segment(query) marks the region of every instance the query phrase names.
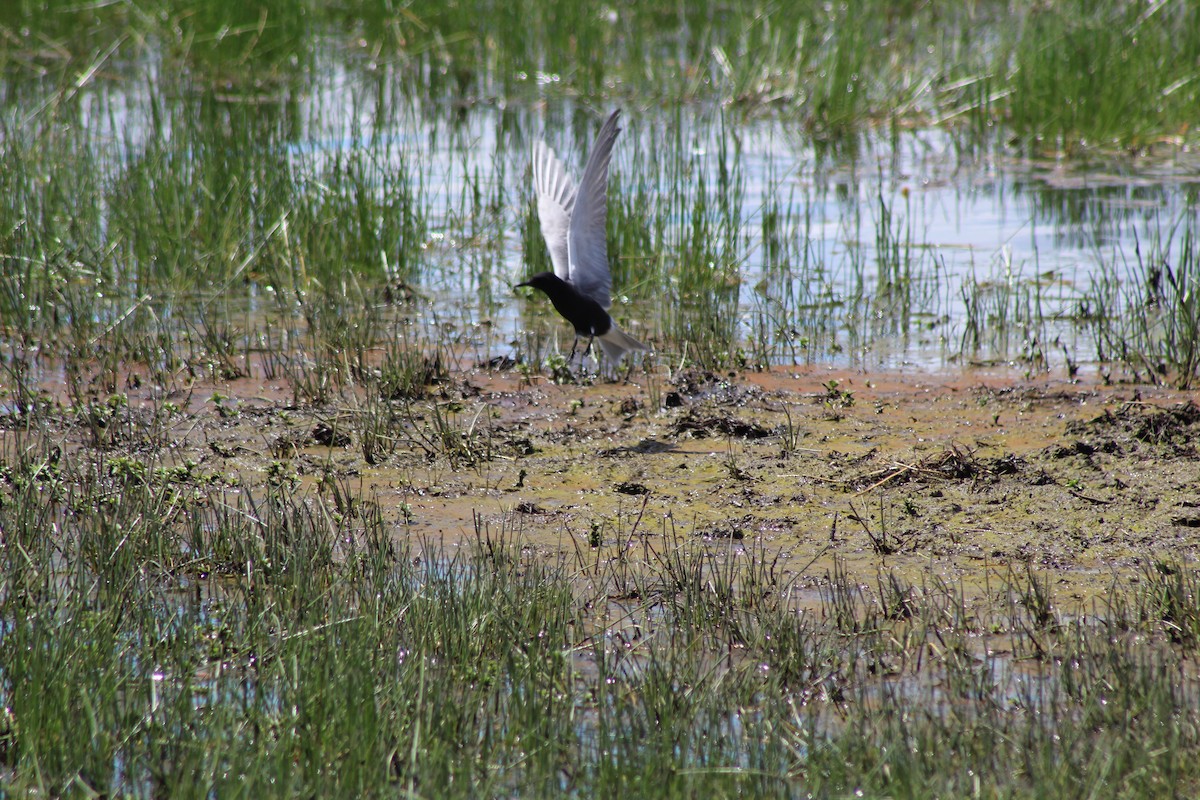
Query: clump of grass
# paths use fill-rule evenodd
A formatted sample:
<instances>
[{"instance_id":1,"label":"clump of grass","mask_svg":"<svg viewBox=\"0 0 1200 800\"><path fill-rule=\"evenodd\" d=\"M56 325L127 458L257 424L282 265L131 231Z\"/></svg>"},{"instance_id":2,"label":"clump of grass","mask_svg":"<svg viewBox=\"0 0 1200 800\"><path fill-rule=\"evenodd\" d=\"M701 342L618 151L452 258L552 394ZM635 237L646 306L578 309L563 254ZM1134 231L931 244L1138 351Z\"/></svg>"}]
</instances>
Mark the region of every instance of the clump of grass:
<instances>
[{"instance_id":1,"label":"clump of grass","mask_svg":"<svg viewBox=\"0 0 1200 800\"><path fill-rule=\"evenodd\" d=\"M1004 101L1008 122L1019 136L1038 142L1034 147L1071 150L1079 146L1146 146L1158 135L1185 130L1191 123L1192 110L1200 98L1195 69L1200 50L1200 12L1190 4L1147 6L1117 0L1094 3L1072 2L1055 3L1030 9L1012 31L1011 57L1007 66L1009 94Z\"/></svg>"},{"instance_id":2,"label":"clump of grass","mask_svg":"<svg viewBox=\"0 0 1200 800\"><path fill-rule=\"evenodd\" d=\"M1011 251L1002 252L994 269L999 272L992 279L981 281L973 275L964 281L960 288L965 315L956 358L977 359L980 352L992 352L1001 360L1008 360L1025 365L1027 372L1033 374L1046 371L1049 367L1046 300L1043 295L1044 288L1040 278L1024 278L1022 266L1013 264Z\"/></svg>"},{"instance_id":3,"label":"clump of grass","mask_svg":"<svg viewBox=\"0 0 1200 800\"><path fill-rule=\"evenodd\" d=\"M404 402L401 415L405 423L402 435L413 450L421 453L431 461L445 461L453 469L476 467L494 457L496 448L492 440L491 420L487 406L481 405L470 412L457 401L443 402L432 400L426 403Z\"/></svg>"},{"instance_id":4,"label":"clump of grass","mask_svg":"<svg viewBox=\"0 0 1200 800\"><path fill-rule=\"evenodd\" d=\"M1190 388L1200 376L1200 272L1200 239L1194 214L1189 210L1165 231L1156 228L1144 253L1141 241L1135 240L1134 261L1127 280L1119 280L1116 266L1101 270L1080 302L1082 313L1092 333L1100 359L1118 362L1131 370L1136 377L1156 382L1169 380L1181 388Z\"/></svg>"},{"instance_id":5,"label":"clump of grass","mask_svg":"<svg viewBox=\"0 0 1200 800\"><path fill-rule=\"evenodd\" d=\"M1182 565L1163 563L1157 563L1144 569L1142 585L1136 597L1136 612L1138 621L1160 627L1170 639L1193 652L1200 644L1200 577L1195 570Z\"/></svg>"}]
</instances>

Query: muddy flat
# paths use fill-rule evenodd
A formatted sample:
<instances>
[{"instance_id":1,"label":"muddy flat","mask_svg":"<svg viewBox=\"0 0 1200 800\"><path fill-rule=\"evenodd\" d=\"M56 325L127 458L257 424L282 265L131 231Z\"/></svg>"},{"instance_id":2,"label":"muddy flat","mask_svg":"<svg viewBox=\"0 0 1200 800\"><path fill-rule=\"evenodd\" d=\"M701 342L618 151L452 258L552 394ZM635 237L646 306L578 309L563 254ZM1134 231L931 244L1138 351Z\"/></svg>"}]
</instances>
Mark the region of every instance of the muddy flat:
<instances>
[{"instance_id":1,"label":"muddy flat","mask_svg":"<svg viewBox=\"0 0 1200 800\"><path fill-rule=\"evenodd\" d=\"M148 386L128 390L128 415L161 415L164 402L179 408L156 442L120 439L119 426L99 457L119 460L122 452L163 465L189 465L175 480L235 491L260 491L270 486L335 501L339 494L373 498L401 537L448 544L473 537L479 528L520 538L543 553L651 549L667 537L763 554L801 584L821 581L837 559L853 578L869 582L892 570L917 583L935 578L981 588L1012 570L1051 575L1060 595L1084 602L1159 561L1196 562L1200 549L1200 413L1192 394L1168 389L998 375L865 374L810 368L757 373L641 375L624 382L558 385L543 376L478 370L452 375L419 399L370 404L347 390L341 400L319 408L292 405L284 388L252 378L165 395ZM65 444L84 441L85 426L72 424L60 431Z\"/></svg>"}]
</instances>

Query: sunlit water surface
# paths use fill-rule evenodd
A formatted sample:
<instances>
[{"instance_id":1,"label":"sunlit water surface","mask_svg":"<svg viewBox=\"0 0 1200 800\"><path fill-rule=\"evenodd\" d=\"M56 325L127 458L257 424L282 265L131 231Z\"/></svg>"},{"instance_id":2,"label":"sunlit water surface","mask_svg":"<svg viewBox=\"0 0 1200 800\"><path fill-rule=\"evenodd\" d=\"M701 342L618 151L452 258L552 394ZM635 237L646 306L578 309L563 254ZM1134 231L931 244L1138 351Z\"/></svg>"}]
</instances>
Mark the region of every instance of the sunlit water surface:
<instances>
[{"instance_id":1,"label":"sunlit water surface","mask_svg":"<svg viewBox=\"0 0 1200 800\"><path fill-rule=\"evenodd\" d=\"M640 186L654 196L671 188L646 185L671 157L691 172L673 191L687 193L654 251L637 256L664 271L667 285L688 263L677 245L691 237L696 193L707 194L709 208L732 202L738 232L713 247L725 270L736 273L737 347L775 364L818 363L871 369L1009 363L1035 370L1091 364L1099 354L1087 322L1096 283L1135 284L1149 279L1142 256L1158 242L1170 253L1200 185L1200 156L1170 146L1148 156L1033 160L995 140L932 129L893 129L831 144L816 142L779 115L745 118L734 110L704 105L668 110L625 104L624 130L613 157L611 205ZM482 359L519 354L525 330L538 325L566 343L570 330L547 315L548 303L524 302L509 288L531 270L520 236L531 198L528 158L530 139L544 136L578 175L605 109L585 109L555 94L553 79L535 74L527 80L546 89L543 102L510 107L496 102L448 106L407 101L385 66L375 72L330 51L317 59L317 72L303 85L251 98L289 134L280 144L297 172L316 181L332 159L361 151L385 169L401 170L416 187L426 227L418 269L407 276L425 300L419 319L459 332ZM126 79L82 89L82 123L116 175L150 135L171 135L171 123L151 124L160 68L152 51L135 63L109 65ZM673 295L616 283L616 315L652 341L661 338L658 323ZM495 200L486 218L467 205L472 194ZM244 90L216 100L231 107L249 102ZM275 287L252 285L249 300L270 295ZM637 262L624 272L636 278Z\"/></svg>"}]
</instances>

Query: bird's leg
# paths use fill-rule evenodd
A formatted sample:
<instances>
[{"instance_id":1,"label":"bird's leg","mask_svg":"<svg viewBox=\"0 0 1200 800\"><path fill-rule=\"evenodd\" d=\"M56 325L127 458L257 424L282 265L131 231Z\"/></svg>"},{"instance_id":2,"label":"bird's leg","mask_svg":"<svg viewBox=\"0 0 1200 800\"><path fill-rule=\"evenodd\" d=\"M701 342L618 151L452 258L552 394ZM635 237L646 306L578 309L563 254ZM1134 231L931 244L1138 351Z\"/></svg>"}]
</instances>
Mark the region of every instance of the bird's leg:
<instances>
[{"instance_id":1,"label":"bird's leg","mask_svg":"<svg viewBox=\"0 0 1200 800\"><path fill-rule=\"evenodd\" d=\"M574 336L572 349L568 358L568 365L573 361L576 351L578 343L578 336Z\"/></svg>"},{"instance_id":2,"label":"bird's leg","mask_svg":"<svg viewBox=\"0 0 1200 800\"><path fill-rule=\"evenodd\" d=\"M588 340L587 345L581 356L579 367L581 375L587 375L587 364L586 366L587 359L591 352L595 336L591 335Z\"/></svg>"}]
</instances>

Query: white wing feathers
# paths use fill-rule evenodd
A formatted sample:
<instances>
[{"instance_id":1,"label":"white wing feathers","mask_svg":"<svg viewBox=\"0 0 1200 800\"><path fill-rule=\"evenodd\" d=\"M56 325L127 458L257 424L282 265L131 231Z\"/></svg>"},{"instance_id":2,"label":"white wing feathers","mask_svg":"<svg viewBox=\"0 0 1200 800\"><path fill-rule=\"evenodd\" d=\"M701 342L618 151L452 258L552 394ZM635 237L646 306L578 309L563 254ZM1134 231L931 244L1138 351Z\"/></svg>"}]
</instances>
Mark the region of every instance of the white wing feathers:
<instances>
[{"instance_id":1,"label":"white wing feathers","mask_svg":"<svg viewBox=\"0 0 1200 800\"><path fill-rule=\"evenodd\" d=\"M578 291L607 309L611 306L611 277L606 250L606 212L608 169L615 140L619 132L619 110L613 112L602 127L593 146L578 189L574 187L562 164L548 146L541 142L535 143L533 153L533 171L540 223L553 262L555 274L571 283Z\"/></svg>"},{"instance_id":2,"label":"white wing feathers","mask_svg":"<svg viewBox=\"0 0 1200 800\"><path fill-rule=\"evenodd\" d=\"M537 207L541 230L549 250L555 274L562 280L570 280L568 243L569 227L576 192L572 180L551 148L541 141L536 141L533 148L533 180L537 201Z\"/></svg>"}]
</instances>

